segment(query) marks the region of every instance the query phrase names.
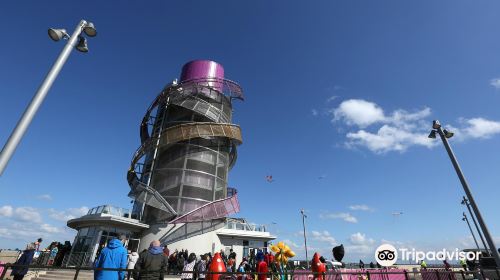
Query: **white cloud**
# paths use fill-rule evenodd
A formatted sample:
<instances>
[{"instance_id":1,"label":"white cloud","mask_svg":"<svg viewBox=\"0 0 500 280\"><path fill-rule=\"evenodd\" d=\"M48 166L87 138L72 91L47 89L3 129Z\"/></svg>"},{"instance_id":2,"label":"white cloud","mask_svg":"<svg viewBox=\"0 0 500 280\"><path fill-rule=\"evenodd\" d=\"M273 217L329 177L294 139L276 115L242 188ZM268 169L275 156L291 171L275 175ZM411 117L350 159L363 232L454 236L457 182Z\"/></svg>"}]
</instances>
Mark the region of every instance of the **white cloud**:
<instances>
[{"instance_id":1,"label":"white cloud","mask_svg":"<svg viewBox=\"0 0 500 280\"><path fill-rule=\"evenodd\" d=\"M0 207L0 216L9 217L11 217L13 214L13 207L9 205L5 205L5 206Z\"/></svg>"},{"instance_id":2,"label":"white cloud","mask_svg":"<svg viewBox=\"0 0 500 280\"><path fill-rule=\"evenodd\" d=\"M351 244L356 245L371 245L375 243L375 240L371 238L367 238L366 235L359 232L358 232L351 235L349 241L350 239Z\"/></svg>"},{"instance_id":3,"label":"white cloud","mask_svg":"<svg viewBox=\"0 0 500 280\"><path fill-rule=\"evenodd\" d=\"M447 124L442 126L447 130L454 133L453 140L456 141L464 141L472 139L488 139L496 135L500 134L500 121L495 121L486 119L484 118L479 117L470 119L464 118L459 118L458 122L459 124L458 126L454 126Z\"/></svg>"},{"instance_id":4,"label":"white cloud","mask_svg":"<svg viewBox=\"0 0 500 280\"><path fill-rule=\"evenodd\" d=\"M83 206L79 208L71 208L64 210L60 211L53 209L49 209L49 216L53 219L60 221L66 222L66 221L80 217L86 214L89 210L89 208L85 206Z\"/></svg>"},{"instance_id":5,"label":"white cloud","mask_svg":"<svg viewBox=\"0 0 500 280\"><path fill-rule=\"evenodd\" d=\"M500 122L493 121L482 118L474 118L470 119L463 120L468 125L461 131L466 134L466 137L475 138L488 138L496 134L500 134Z\"/></svg>"},{"instance_id":6,"label":"white cloud","mask_svg":"<svg viewBox=\"0 0 500 280\"><path fill-rule=\"evenodd\" d=\"M500 78L495 78L490 80L490 85L497 89L500 89Z\"/></svg>"},{"instance_id":7,"label":"white cloud","mask_svg":"<svg viewBox=\"0 0 500 280\"><path fill-rule=\"evenodd\" d=\"M51 201L52 199L51 195L47 194L40 194L42 195L38 195L37 198L37 199L47 201Z\"/></svg>"},{"instance_id":8,"label":"white cloud","mask_svg":"<svg viewBox=\"0 0 500 280\"><path fill-rule=\"evenodd\" d=\"M357 233L351 234L349 238L349 242L350 244L346 246L346 251L348 251L361 257L373 256L373 254L375 251L376 244L374 239L366 237L366 235L362 233L358 232Z\"/></svg>"},{"instance_id":9,"label":"white cloud","mask_svg":"<svg viewBox=\"0 0 500 280\"><path fill-rule=\"evenodd\" d=\"M411 247L415 247L415 245L409 246L410 243L406 243L401 241L397 241L384 239L381 239L380 243L383 244L389 244L395 246L397 248L401 247L402 248Z\"/></svg>"},{"instance_id":10,"label":"white cloud","mask_svg":"<svg viewBox=\"0 0 500 280\"><path fill-rule=\"evenodd\" d=\"M59 228L48 224L42 224L41 223L40 228L43 232L50 233L60 233L63 231Z\"/></svg>"},{"instance_id":11,"label":"white cloud","mask_svg":"<svg viewBox=\"0 0 500 280\"><path fill-rule=\"evenodd\" d=\"M35 240L40 237L47 241L50 240L56 240L62 242L66 240L72 240L76 231L68 229L64 223L58 222L50 223L44 222L45 216L50 213L49 209L39 209L31 207L15 207L8 205L0 206L0 245L4 248L23 248L26 244Z\"/></svg>"},{"instance_id":12,"label":"white cloud","mask_svg":"<svg viewBox=\"0 0 500 280\"><path fill-rule=\"evenodd\" d=\"M302 248L302 245L299 244L289 239L286 239L282 241L284 242L284 243L294 249L298 249Z\"/></svg>"},{"instance_id":13,"label":"white cloud","mask_svg":"<svg viewBox=\"0 0 500 280\"><path fill-rule=\"evenodd\" d=\"M431 109L427 107L426 107L422 109L422 110L411 113L405 110L399 109L394 111L390 116L386 118L386 122L394 124L400 126L407 126L409 121L410 122L420 121L431 115ZM415 127L411 122L409 128L414 127Z\"/></svg>"},{"instance_id":14,"label":"white cloud","mask_svg":"<svg viewBox=\"0 0 500 280\"><path fill-rule=\"evenodd\" d=\"M410 146L423 146L429 148L435 146L437 141L433 141L427 137L429 132L429 123L424 119L431 115L431 109L427 107L417 111L411 112L401 109L397 109L387 116L383 109L375 103L360 99L351 99L342 102L338 107L330 111L333 115L332 123L340 122L350 126L357 126L358 130L347 132L346 137L345 146L349 148L364 147L375 153L385 153L391 151L405 152ZM368 130L368 127L376 124L380 126Z\"/></svg>"},{"instance_id":15,"label":"white cloud","mask_svg":"<svg viewBox=\"0 0 500 280\"><path fill-rule=\"evenodd\" d=\"M335 239L329 232L325 230L326 231L311 231L312 239L316 241L323 242L327 243L332 246L336 245L337 243Z\"/></svg>"},{"instance_id":16,"label":"white cloud","mask_svg":"<svg viewBox=\"0 0 500 280\"><path fill-rule=\"evenodd\" d=\"M323 219L341 219L347 222L352 223L356 223L358 222L357 218L353 216L349 213L344 213L340 212L342 213L330 213L320 214L320 218Z\"/></svg>"},{"instance_id":17,"label":"white cloud","mask_svg":"<svg viewBox=\"0 0 500 280\"><path fill-rule=\"evenodd\" d=\"M43 220L40 214L37 209L30 207L19 207L14 210L14 217L19 220L21 221L39 223Z\"/></svg>"},{"instance_id":18,"label":"white cloud","mask_svg":"<svg viewBox=\"0 0 500 280\"><path fill-rule=\"evenodd\" d=\"M342 102L339 106L331 111L333 115L332 122L342 122L349 126L356 126L361 129L355 131L347 132L345 145L350 148L358 146L366 147L373 152L378 153L385 153L391 151L398 151L403 152L409 147L415 145L431 147L437 144L427 138L429 129L425 124L424 119L432 114L430 108L426 107L419 111L411 112L401 109L397 109L389 115L385 114L383 109L375 103L360 99L351 99ZM375 131L370 131L366 130L367 126L378 124L382 125Z\"/></svg>"},{"instance_id":19,"label":"white cloud","mask_svg":"<svg viewBox=\"0 0 500 280\"><path fill-rule=\"evenodd\" d=\"M385 118L383 110L376 104L374 103L359 99L351 99L342 102L337 108L331 111L334 117L333 121L338 121L342 120L349 125L356 125L360 127L366 127L370 125L384 120Z\"/></svg>"},{"instance_id":20,"label":"white cloud","mask_svg":"<svg viewBox=\"0 0 500 280\"><path fill-rule=\"evenodd\" d=\"M19 207L15 208L9 205L5 205L5 206L0 207L0 217L5 217L12 218L18 221L24 222L41 223L42 219L41 215L37 209L30 207Z\"/></svg>"},{"instance_id":21,"label":"white cloud","mask_svg":"<svg viewBox=\"0 0 500 280\"><path fill-rule=\"evenodd\" d=\"M318 110L314 109L312 109L311 112L313 116L318 116L319 113Z\"/></svg>"},{"instance_id":22,"label":"white cloud","mask_svg":"<svg viewBox=\"0 0 500 280\"><path fill-rule=\"evenodd\" d=\"M410 146L418 145L430 148L436 145L437 141L428 138L428 132L421 132L417 133L409 130L405 130L400 127L397 127L389 125L384 125L375 133L369 132L364 130L360 130L356 132L349 132L346 136L348 140L345 145L348 147L363 146L375 153L385 153L391 151L405 152Z\"/></svg>"},{"instance_id":23,"label":"white cloud","mask_svg":"<svg viewBox=\"0 0 500 280\"><path fill-rule=\"evenodd\" d=\"M341 102L339 106L329 111L332 116L332 122L346 125L351 129L346 134L345 147L349 148L364 147L377 154L381 154L393 151L404 152L410 147L417 146L431 148L438 145L439 141L428 138L431 120L427 119L432 113L430 108L424 107L423 109L411 112L403 109L397 109L389 114L385 114L383 109L375 103L360 99L350 99ZM467 119L459 118L460 126L456 128L449 125L445 125L448 129L455 133L455 140L465 140L473 138L485 139L500 134L500 121L494 121L479 117ZM500 78L495 80L500 90ZM337 131L344 131L340 127Z\"/></svg>"},{"instance_id":24,"label":"white cloud","mask_svg":"<svg viewBox=\"0 0 500 280\"><path fill-rule=\"evenodd\" d=\"M475 243L473 238L472 235L469 235L469 236L459 239L458 242L462 247L464 249L477 248L476 243ZM500 236L494 236L492 237L495 244L499 244L500 242ZM481 240L477 239L478 244L481 244ZM481 245L479 246L482 247Z\"/></svg>"},{"instance_id":25,"label":"white cloud","mask_svg":"<svg viewBox=\"0 0 500 280\"><path fill-rule=\"evenodd\" d=\"M7 237L9 234L9 230L5 228L0 228L0 237Z\"/></svg>"},{"instance_id":26,"label":"white cloud","mask_svg":"<svg viewBox=\"0 0 500 280\"><path fill-rule=\"evenodd\" d=\"M23 223L13 222L7 227L0 227L0 238L5 239L17 241L12 243L10 241L7 246L12 246L11 248L17 247L21 248L25 244L32 242L41 237L47 242L52 240L56 240L62 242L66 240L72 240L76 232L63 227L59 227L45 223L41 224L29 223L21 222ZM42 247L49 244L47 243L44 246L42 242Z\"/></svg>"},{"instance_id":27,"label":"white cloud","mask_svg":"<svg viewBox=\"0 0 500 280\"><path fill-rule=\"evenodd\" d=\"M364 204L359 204L361 205L353 205L349 206L349 209L356 211L366 211L373 212L374 210L374 209Z\"/></svg>"},{"instance_id":28,"label":"white cloud","mask_svg":"<svg viewBox=\"0 0 500 280\"><path fill-rule=\"evenodd\" d=\"M35 240L36 237L30 238L29 237L33 236L33 232L35 232L33 229L14 227L12 225L7 228L5 227L0 227L0 237L4 238L15 239L20 239L28 241L29 239Z\"/></svg>"},{"instance_id":29,"label":"white cloud","mask_svg":"<svg viewBox=\"0 0 500 280\"><path fill-rule=\"evenodd\" d=\"M338 98L338 96L334 95L330 97L326 100L327 104L329 102L331 102Z\"/></svg>"}]
</instances>

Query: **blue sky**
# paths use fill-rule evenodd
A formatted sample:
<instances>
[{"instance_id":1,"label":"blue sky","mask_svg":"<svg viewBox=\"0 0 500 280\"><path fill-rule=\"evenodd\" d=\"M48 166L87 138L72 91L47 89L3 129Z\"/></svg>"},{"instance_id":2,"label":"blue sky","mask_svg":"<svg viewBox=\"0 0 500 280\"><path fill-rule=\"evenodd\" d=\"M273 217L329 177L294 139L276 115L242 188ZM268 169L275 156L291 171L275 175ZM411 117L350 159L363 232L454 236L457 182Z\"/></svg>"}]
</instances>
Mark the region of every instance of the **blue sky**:
<instances>
[{"instance_id":1,"label":"blue sky","mask_svg":"<svg viewBox=\"0 0 500 280\"><path fill-rule=\"evenodd\" d=\"M212 59L225 65L226 77L241 83L247 100L235 104L234 122L243 127L244 144L240 147L238 161L230 176L230 185L239 188L243 217L261 224L278 223L270 228L303 257L300 208L308 212L307 226L310 246L328 256L333 245L343 243L347 249L346 260L371 259L373 248L386 241L419 249L472 247L470 235L461 218L463 207L459 204L463 191L442 146L425 138L435 117L457 134L451 141L493 236L500 237L499 209L500 127L500 37L498 32L500 3L493 1L350 1L318 1L312 3L285 1L171 1L129 2L121 1L49 2L23 1L7 2L0 4L0 23L4 31L0 54L0 140L3 144L64 44L51 42L47 35L47 27L60 27L72 31L81 18L94 21L99 35L89 40L89 54L73 52L0 181L0 248L20 247L40 234L48 239L72 240L74 232L64 227L64 220L81 214L86 208L106 203L128 208L130 204L125 176L133 153L139 145L139 124L148 106L165 84L178 77L182 64L193 59ZM267 183L264 176L273 174L275 182ZM390 214L398 211L405 213L397 217Z\"/></svg>"}]
</instances>

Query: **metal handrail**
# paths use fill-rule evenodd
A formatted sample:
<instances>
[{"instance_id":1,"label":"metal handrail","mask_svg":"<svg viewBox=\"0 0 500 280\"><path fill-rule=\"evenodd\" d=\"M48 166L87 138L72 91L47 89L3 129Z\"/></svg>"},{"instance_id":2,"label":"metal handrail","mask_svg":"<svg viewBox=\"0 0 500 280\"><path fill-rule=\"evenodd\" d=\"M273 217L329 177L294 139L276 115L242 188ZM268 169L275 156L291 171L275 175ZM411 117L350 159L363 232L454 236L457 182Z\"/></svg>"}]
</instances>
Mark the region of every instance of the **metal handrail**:
<instances>
[{"instance_id":1,"label":"metal handrail","mask_svg":"<svg viewBox=\"0 0 500 280\"><path fill-rule=\"evenodd\" d=\"M266 273L254 272L226 272L194 271L168 270L145 270L133 269L111 268L80 267L61 267L30 265L8 264L0 264L0 266L5 268L0 276L0 280L3 280L9 268L19 268L55 270L75 270L75 274L74 279L78 279L78 275L80 271L118 271L129 272L127 278L130 279L132 273L153 273L158 272L166 275L173 274L192 273L196 274L213 275L239 276L244 275L265 275L269 277L283 275L288 278L288 276L313 276L314 278L318 278L333 275L331 276L354 275L367 275L369 280L370 275L380 274L385 275L404 275L405 279L409 279L409 274L415 275L435 272L438 273L445 272L446 274L455 275L460 274L464 280L466 275L475 274L479 273L483 275L483 272L493 272L500 273L498 269L479 269L475 271L466 271L462 270L458 271L433 269L422 269L418 272L411 272L406 270L392 271L389 269L362 269L362 271L350 271L330 270L323 273L319 273L310 271L298 270L287 270L280 272L276 272L270 271Z\"/></svg>"}]
</instances>

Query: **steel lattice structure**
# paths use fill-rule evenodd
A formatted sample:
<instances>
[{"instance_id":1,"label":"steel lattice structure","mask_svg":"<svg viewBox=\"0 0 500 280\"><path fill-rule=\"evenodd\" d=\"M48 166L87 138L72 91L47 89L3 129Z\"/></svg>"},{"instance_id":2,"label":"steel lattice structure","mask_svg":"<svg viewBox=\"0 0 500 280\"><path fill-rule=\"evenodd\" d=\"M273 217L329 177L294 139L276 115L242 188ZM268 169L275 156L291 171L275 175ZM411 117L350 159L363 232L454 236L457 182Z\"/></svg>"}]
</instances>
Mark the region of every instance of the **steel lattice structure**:
<instances>
[{"instance_id":1,"label":"steel lattice structure","mask_svg":"<svg viewBox=\"0 0 500 280\"><path fill-rule=\"evenodd\" d=\"M229 171L236 162L238 145L242 143L241 128L232 123L232 100L237 99L243 100L242 88L236 83L224 78L222 66L212 61L193 61L184 66L180 83L175 81L165 87L149 107L140 125L141 145L134 154L127 177L131 189L129 196L135 199L134 214L147 223L163 223L188 215L197 215L197 208L204 219L211 219L202 213L210 208L216 209L213 219L239 211L236 197L228 197L227 184L227 176ZM199 71L200 64L202 75L184 72ZM219 205L230 205L225 211ZM188 75L196 76L190 79L182 79Z\"/></svg>"}]
</instances>

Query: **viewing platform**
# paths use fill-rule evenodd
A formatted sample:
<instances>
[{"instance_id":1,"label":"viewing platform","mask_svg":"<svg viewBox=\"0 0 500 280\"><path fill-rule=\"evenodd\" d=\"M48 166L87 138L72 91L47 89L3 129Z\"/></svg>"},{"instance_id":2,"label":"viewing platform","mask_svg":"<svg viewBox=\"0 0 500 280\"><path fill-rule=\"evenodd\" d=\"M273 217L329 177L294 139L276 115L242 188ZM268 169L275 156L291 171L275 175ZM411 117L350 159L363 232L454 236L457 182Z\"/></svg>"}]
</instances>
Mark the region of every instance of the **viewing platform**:
<instances>
[{"instance_id":1,"label":"viewing platform","mask_svg":"<svg viewBox=\"0 0 500 280\"><path fill-rule=\"evenodd\" d=\"M146 229L150 226L142 223L132 215L131 210L119 207L108 205L102 205L90 209L87 214L81 217L69 220L67 223L68 227L78 230L85 227L96 226L100 225L107 226L125 226L131 230Z\"/></svg>"}]
</instances>

